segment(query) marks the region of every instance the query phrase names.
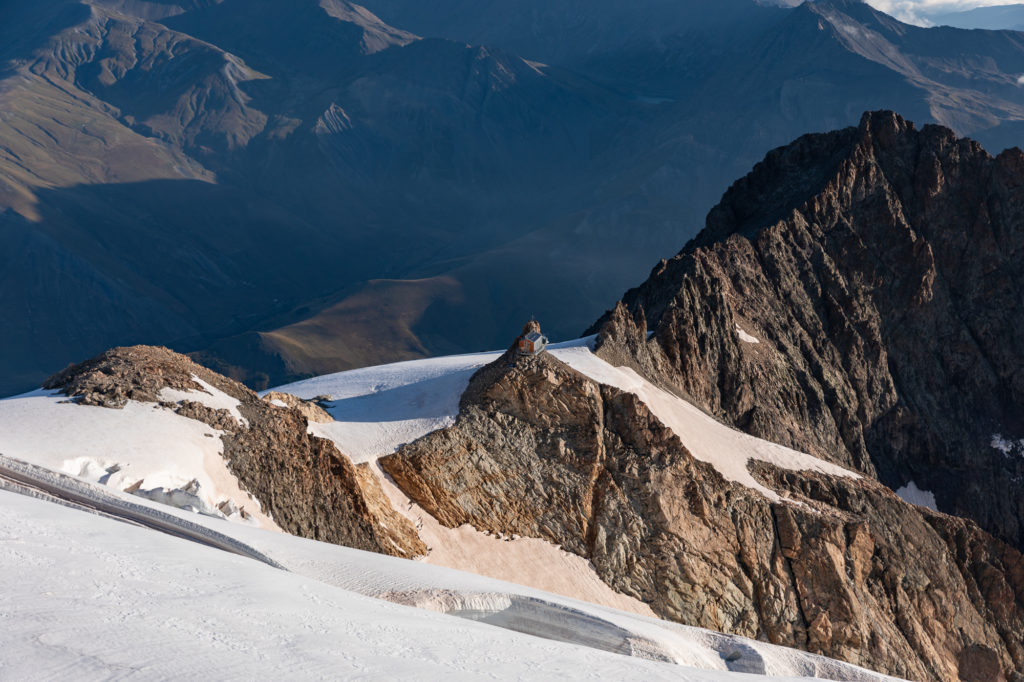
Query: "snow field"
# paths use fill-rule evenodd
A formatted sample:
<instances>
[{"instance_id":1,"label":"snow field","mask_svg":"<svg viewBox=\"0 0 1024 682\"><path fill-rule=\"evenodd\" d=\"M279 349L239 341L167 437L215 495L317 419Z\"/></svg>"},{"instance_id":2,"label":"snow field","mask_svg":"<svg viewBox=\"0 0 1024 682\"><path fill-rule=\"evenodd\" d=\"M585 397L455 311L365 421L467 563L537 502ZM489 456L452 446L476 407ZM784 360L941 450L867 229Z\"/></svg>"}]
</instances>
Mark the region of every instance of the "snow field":
<instances>
[{"instance_id":1,"label":"snow field","mask_svg":"<svg viewBox=\"0 0 1024 682\"><path fill-rule=\"evenodd\" d=\"M263 513L258 502L242 489L224 461L221 432L201 422L180 416L158 404L130 401L121 409L73 404L56 391L39 390L0 401L0 454L18 458L121 490L133 489L136 494L207 514L231 516L234 520L251 522L266 528L278 528L270 517ZM214 403L224 407L224 402L214 396Z\"/></svg>"},{"instance_id":2,"label":"snow field","mask_svg":"<svg viewBox=\"0 0 1024 682\"><path fill-rule=\"evenodd\" d=\"M294 537L164 507L112 490L3 460L2 469L27 470L50 487L64 487L132 520L150 515L177 519L193 533L232 538L236 548L286 570L111 519L0 491L0 587L11 605L0 614L6 654L0 658L0 677L101 679L133 673L147 677L193 677L199 674L235 679L284 674L290 679L357 676L373 679L431 679L486 676L495 679L550 678L737 680L741 670L787 679L811 675L848 680L881 680L889 678L810 654L630 614L467 573ZM366 597L378 594L424 610L414 610ZM641 658L676 662L670 667ZM429 610L460 616L459 621Z\"/></svg>"},{"instance_id":3,"label":"snow field","mask_svg":"<svg viewBox=\"0 0 1024 682\"><path fill-rule=\"evenodd\" d=\"M0 490L0 590L5 595L0 621L4 642L0 678L30 680L58 679L105 680L116 678L245 680L252 679L537 679L544 676L571 679L680 679L675 667L539 639L501 629L373 599L247 559L158 533ZM682 679L713 680L722 678L697 671Z\"/></svg>"},{"instance_id":4,"label":"snow field","mask_svg":"<svg viewBox=\"0 0 1024 682\"><path fill-rule=\"evenodd\" d=\"M458 413L460 399L475 371L498 357L501 353L480 353L397 363L322 376L271 389L307 399L325 395L332 401L326 409L336 422L310 425L310 433L331 440L356 463L366 462L394 452L403 444L453 424Z\"/></svg>"}]
</instances>

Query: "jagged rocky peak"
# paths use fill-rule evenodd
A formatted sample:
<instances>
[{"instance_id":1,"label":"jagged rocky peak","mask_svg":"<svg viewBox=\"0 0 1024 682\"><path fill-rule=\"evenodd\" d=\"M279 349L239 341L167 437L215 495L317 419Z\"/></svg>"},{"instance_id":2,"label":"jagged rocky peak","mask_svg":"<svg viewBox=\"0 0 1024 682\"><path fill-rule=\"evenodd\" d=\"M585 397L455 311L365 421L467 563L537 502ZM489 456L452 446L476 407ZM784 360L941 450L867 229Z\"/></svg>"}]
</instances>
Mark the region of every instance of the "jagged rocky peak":
<instances>
[{"instance_id":1,"label":"jagged rocky peak","mask_svg":"<svg viewBox=\"0 0 1024 682\"><path fill-rule=\"evenodd\" d=\"M598 354L631 367L748 433L855 468L897 490L910 482L933 494L940 510L974 519L987 530L1019 547L1024 546L1024 375L1019 358L1024 339L1024 156L1016 147L991 157L980 145L937 125L918 128L893 112L866 113L858 126L832 133L807 135L773 152L730 188L709 215L705 230L673 258L659 263L648 279L598 322Z\"/></svg>"},{"instance_id":2,"label":"jagged rocky peak","mask_svg":"<svg viewBox=\"0 0 1024 682\"><path fill-rule=\"evenodd\" d=\"M330 416L313 403L280 393L266 402L247 387L202 366L184 356L162 347L135 346L112 349L94 358L68 368L48 380L44 387L58 390L82 405L123 408L129 400L156 403L186 418L199 420L222 432L223 457L242 488L254 496L282 530L300 536L408 558L427 552L412 524L392 508L373 473L364 465L355 465L329 441L308 434L309 419L330 420ZM222 406L203 397L218 391L229 397ZM173 401L164 390L173 390Z\"/></svg>"}]
</instances>

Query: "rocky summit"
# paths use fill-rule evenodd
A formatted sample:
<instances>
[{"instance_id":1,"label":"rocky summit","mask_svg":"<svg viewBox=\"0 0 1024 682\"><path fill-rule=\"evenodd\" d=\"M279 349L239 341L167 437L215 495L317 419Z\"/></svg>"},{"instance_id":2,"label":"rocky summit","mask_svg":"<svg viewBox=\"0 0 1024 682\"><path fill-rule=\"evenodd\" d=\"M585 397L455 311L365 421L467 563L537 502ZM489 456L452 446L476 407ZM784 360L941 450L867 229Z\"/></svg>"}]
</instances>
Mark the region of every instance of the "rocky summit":
<instances>
[{"instance_id":1,"label":"rocky summit","mask_svg":"<svg viewBox=\"0 0 1024 682\"><path fill-rule=\"evenodd\" d=\"M659 264L644 284L633 290L597 324L599 355L635 367L646 376L748 433L849 466L897 489L909 485L933 493L938 510L967 518L1019 549L1024 546L1024 340L1024 153L1014 147L993 158L974 142L933 124L919 129L893 112L866 113L859 126L823 135L809 135L769 154L751 173L734 184L708 216L705 229L676 256Z\"/></svg>"}]
</instances>

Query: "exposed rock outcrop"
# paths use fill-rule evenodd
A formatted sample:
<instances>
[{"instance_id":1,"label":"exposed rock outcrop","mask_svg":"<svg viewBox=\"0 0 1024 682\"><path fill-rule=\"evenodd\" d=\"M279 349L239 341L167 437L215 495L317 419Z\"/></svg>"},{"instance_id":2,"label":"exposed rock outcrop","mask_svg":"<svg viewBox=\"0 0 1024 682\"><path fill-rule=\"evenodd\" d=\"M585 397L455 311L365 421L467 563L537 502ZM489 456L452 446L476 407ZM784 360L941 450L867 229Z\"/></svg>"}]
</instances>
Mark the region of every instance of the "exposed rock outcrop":
<instances>
[{"instance_id":1,"label":"exposed rock outcrop","mask_svg":"<svg viewBox=\"0 0 1024 682\"><path fill-rule=\"evenodd\" d=\"M273 404L280 403L287 407L297 410L310 422L321 423L328 423L334 420L315 400L305 400L293 395L276 391L269 391L263 397L264 400Z\"/></svg>"},{"instance_id":2,"label":"exposed rock outcrop","mask_svg":"<svg viewBox=\"0 0 1024 682\"><path fill-rule=\"evenodd\" d=\"M282 529L295 535L398 556L412 557L426 552L412 524L391 507L373 474L364 467L357 467L330 442L307 434L308 418L296 407L279 407L264 401L247 387L209 370L166 348L138 346L113 349L95 358L70 367L47 381L46 388L58 389L81 404L120 408L129 400L162 403L184 417L196 419L223 431L224 459L242 487L254 496ZM215 409L194 400L162 401L161 391L166 388L182 391L205 391L198 379L238 400L238 409L244 424L226 409Z\"/></svg>"},{"instance_id":3,"label":"exposed rock outcrop","mask_svg":"<svg viewBox=\"0 0 1024 682\"><path fill-rule=\"evenodd\" d=\"M755 490L727 481L708 464L695 460L674 433L662 425L635 395L589 380L550 355L520 356L511 351L473 376L454 426L432 433L379 462L408 495L448 527L469 523L481 530L543 538L590 560L604 581L619 591L649 603L659 615L682 622L794 646L911 679L928 680L974 679L967 672L980 662L1011 677L1024 668L1024 586L1020 579L1024 564L1020 554L969 523L909 505L871 478L839 479L757 465L754 473L767 485L797 503L771 502Z\"/></svg>"},{"instance_id":4,"label":"exposed rock outcrop","mask_svg":"<svg viewBox=\"0 0 1024 682\"><path fill-rule=\"evenodd\" d=\"M1024 258L1024 153L1014 148L992 158L979 145L938 126L915 127L892 112L866 113L859 127L821 135L809 135L769 154L749 175L735 183L708 217L706 229L675 257L658 265L644 284L631 292L591 330L600 332L598 353L615 363L626 364L748 433L859 469L895 489L911 481L933 493L941 510L976 520L983 528L1021 549L1024 541Z\"/></svg>"}]
</instances>

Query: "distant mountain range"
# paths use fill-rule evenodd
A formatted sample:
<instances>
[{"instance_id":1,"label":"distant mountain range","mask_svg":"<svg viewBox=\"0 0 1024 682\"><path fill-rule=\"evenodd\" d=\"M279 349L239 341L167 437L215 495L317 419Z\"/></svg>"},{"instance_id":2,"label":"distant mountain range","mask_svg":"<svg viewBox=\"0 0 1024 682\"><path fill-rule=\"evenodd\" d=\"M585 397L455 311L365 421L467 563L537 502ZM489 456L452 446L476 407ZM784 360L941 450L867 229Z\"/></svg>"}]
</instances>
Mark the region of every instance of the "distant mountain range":
<instances>
[{"instance_id":1,"label":"distant mountain range","mask_svg":"<svg viewBox=\"0 0 1024 682\"><path fill-rule=\"evenodd\" d=\"M554 337L577 334L652 262L695 234L707 209L762 153L803 133L854 124L865 109L891 108L921 122L941 122L995 150L1019 143L1024 119L1024 37L1014 33L912 28L855 1L835 0L780 9L744 0L723 3L648 1L623 12L621 2L482 3L371 1L364 7L339 0L194 0L48 0L9 7L0 31L0 221L0 394L28 388L68 362L117 344L144 342L168 344L258 388L301 376L383 361L502 345L514 325L535 314Z\"/></svg>"},{"instance_id":2,"label":"distant mountain range","mask_svg":"<svg viewBox=\"0 0 1024 682\"><path fill-rule=\"evenodd\" d=\"M1024 4L1010 4L996 6L980 7L964 11L933 14L924 15L937 26L949 26L967 29L1007 30L1024 31Z\"/></svg>"}]
</instances>

